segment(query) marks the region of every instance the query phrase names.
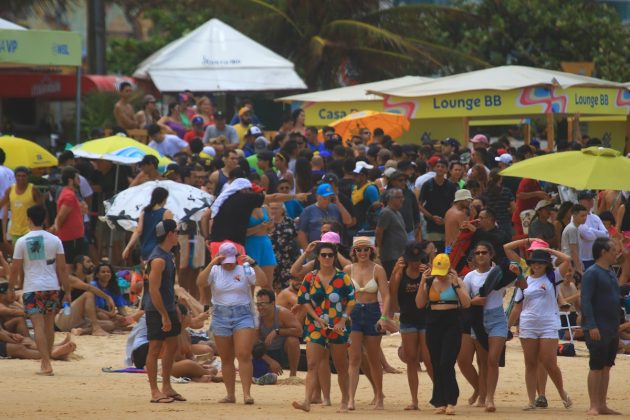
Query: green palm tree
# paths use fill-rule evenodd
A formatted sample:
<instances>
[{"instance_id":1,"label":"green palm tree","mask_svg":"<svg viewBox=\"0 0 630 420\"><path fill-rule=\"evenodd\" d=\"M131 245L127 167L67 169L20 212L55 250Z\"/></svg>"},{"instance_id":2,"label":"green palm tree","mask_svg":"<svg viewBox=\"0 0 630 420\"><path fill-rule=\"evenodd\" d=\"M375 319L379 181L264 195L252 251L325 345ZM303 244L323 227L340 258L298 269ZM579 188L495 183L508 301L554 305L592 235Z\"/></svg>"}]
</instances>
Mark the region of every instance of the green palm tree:
<instances>
[{"instance_id":1,"label":"green palm tree","mask_svg":"<svg viewBox=\"0 0 630 420\"><path fill-rule=\"evenodd\" d=\"M474 18L471 14L457 8L428 5L416 5L383 7L384 2L376 0L357 1L351 0L238 0L250 17L241 21L241 25L235 22L237 29L249 34L254 34L260 42L294 62L311 89L328 88L344 82L358 81L362 82L410 74L446 74L454 71L490 66L487 62L456 50L444 42L454 39L451 33L449 39L434 29L437 23L452 22L455 29L458 21Z\"/></svg>"}]
</instances>

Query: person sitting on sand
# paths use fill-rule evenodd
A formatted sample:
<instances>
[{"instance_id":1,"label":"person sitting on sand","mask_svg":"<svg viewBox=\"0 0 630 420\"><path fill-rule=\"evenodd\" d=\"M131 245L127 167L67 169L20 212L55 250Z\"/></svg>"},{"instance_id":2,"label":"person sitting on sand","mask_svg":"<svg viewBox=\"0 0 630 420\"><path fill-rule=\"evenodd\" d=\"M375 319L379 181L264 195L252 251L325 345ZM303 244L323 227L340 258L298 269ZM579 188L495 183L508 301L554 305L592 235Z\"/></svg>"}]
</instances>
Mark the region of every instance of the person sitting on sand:
<instances>
[{"instance_id":1,"label":"person sitting on sand","mask_svg":"<svg viewBox=\"0 0 630 420\"><path fill-rule=\"evenodd\" d=\"M116 310L115 303L111 297L99 288L90 284L86 281L88 275L94 271L94 265L89 257L80 255L75 258L73 266L73 274L69 275L69 279L71 287L70 291L65 290L64 293L70 293L72 301L70 314L66 315L62 310L55 316L55 325L57 329L63 332L71 332L75 335L84 335L107 336L114 329L114 325L111 321L101 320L97 318L97 307L95 301L95 295L106 302L108 310L112 311Z\"/></svg>"},{"instance_id":2,"label":"person sitting on sand","mask_svg":"<svg viewBox=\"0 0 630 420\"><path fill-rule=\"evenodd\" d=\"M99 289L110 297L115 304L115 308L110 308L107 301L99 296L95 296L95 301L97 316L100 320L108 322L113 329L123 329L129 326L132 321L127 315L126 309L127 303L122 295L115 275L112 266L108 263L100 263L95 270L95 280L91 281L91 285Z\"/></svg>"},{"instance_id":3,"label":"person sitting on sand","mask_svg":"<svg viewBox=\"0 0 630 420\"><path fill-rule=\"evenodd\" d=\"M17 333L12 333L0 327L0 358L28 359L37 360L41 359L41 354L37 349L33 341L29 338ZM50 357L55 360L66 360L76 349L76 344L71 341L70 335L66 335L66 338L59 344L53 345L50 353Z\"/></svg>"},{"instance_id":4,"label":"person sitting on sand","mask_svg":"<svg viewBox=\"0 0 630 420\"><path fill-rule=\"evenodd\" d=\"M214 379L217 374L217 369L208 363L200 363L194 360L194 354L190 335L186 329L190 326L191 318L191 314L185 305L178 303L182 328L178 340L178 345L174 357L174 361L172 371L172 375L176 377L188 377L195 382L214 382ZM209 348L206 352L211 351Z\"/></svg>"},{"instance_id":5,"label":"person sitting on sand","mask_svg":"<svg viewBox=\"0 0 630 420\"><path fill-rule=\"evenodd\" d=\"M8 332L21 334L23 336L29 336L29 332L26 321L23 305L17 302L15 294L9 292L9 284L6 280L0 281L0 327L4 328Z\"/></svg>"},{"instance_id":6,"label":"person sitting on sand","mask_svg":"<svg viewBox=\"0 0 630 420\"><path fill-rule=\"evenodd\" d=\"M258 332L258 338L264 342L266 350L262 358L269 366L271 372L281 376L283 368L289 368L291 377L296 376L297 369L300 356L300 345L299 340L303 333L301 324L290 310L275 304L275 294L269 289L260 289L256 295L256 304L260 317Z\"/></svg>"},{"instance_id":7,"label":"person sitting on sand","mask_svg":"<svg viewBox=\"0 0 630 420\"><path fill-rule=\"evenodd\" d=\"M252 382L257 385L273 385L277 383L278 376L282 371L279 373L274 372L269 361L270 358L266 355L267 350L264 342L260 341L254 344L252 352L253 374Z\"/></svg>"},{"instance_id":8,"label":"person sitting on sand","mask_svg":"<svg viewBox=\"0 0 630 420\"><path fill-rule=\"evenodd\" d=\"M301 279L292 276L289 280L289 285L284 289L278 293L276 300L276 305L290 310L297 305L297 294L299 290L301 283Z\"/></svg>"},{"instance_id":9,"label":"person sitting on sand","mask_svg":"<svg viewBox=\"0 0 630 420\"><path fill-rule=\"evenodd\" d=\"M197 382L211 382L217 373L217 369L209 365L203 365L198 363L192 359L191 345L190 338L185 330L190 320L190 315L185 305L178 304L181 317L182 330L178 338L177 348L174 356L175 360L171 372L172 376L177 377L188 377ZM133 366L139 369L145 368L149 347L149 342L147 330L146 316L143 314L138 320L127 339L125 365L128 366Z\"/></svg>"}]
</instances>

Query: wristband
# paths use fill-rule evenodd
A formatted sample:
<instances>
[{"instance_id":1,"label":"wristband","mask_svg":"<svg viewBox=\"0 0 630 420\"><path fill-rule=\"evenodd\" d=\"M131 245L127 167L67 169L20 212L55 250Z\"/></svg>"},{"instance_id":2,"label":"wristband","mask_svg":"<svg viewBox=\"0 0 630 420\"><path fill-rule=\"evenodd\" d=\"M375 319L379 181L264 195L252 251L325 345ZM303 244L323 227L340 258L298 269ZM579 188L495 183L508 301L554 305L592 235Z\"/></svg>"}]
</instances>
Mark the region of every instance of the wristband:
<instances>
[{"instance_id":1,"label":"wristband","mask_svg":"<svg viewBox=\"0 0 630 420\"><path fill-rule=\"evenodd\" d=\"M252 259L253 260L251 264L250 262L250 267L254 267L257 266L257 262L256 261Z\"/></svg>"},{"instance_id":2,"label":"wristband","mask_svg":"<svg viewBox=\"0 0 630 420\"><path fill-rule=\"evenodd\" d=\"M453 289L457 289L461 287L459 284L455 284L457 285L453 285Z\"/></svg>"},{"instance_id":3,"label":"wristband","mask_svg":"<svg viewBox=\"0 0 630 420\"><path fill-rule=\"evenodd\" d=\"M342 318L347 320L348 318L348 314L344 312L342 315Z\"/></svg>"},{"instance_id":4,"label":"wristband","mask_svg":"<svg viewBox=\"0 0 630 420\"><path fill-rule=\"evenodd\" d=\"M280 336L280 328L276 328L275 331L275 332L277 336Z\"/></svg>"},{"instance_id":5,"label":"wristband","mask_svg":"<svg viewBox=\"0 0 630 420\"><path fill-rule=\"evenodd\" d=\"M383 315L380 317L380 320L384 321L388 321L389 319L387 316Z\"/></svg>"}]
</instances>

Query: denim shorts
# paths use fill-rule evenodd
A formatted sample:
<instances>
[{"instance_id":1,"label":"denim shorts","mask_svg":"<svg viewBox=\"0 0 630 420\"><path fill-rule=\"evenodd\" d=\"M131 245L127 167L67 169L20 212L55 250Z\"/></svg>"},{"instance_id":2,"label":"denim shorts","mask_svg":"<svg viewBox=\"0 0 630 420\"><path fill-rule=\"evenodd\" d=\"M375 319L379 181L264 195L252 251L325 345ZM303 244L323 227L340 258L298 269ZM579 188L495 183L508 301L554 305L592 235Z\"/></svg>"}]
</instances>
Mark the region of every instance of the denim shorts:
<instances>
[{"instance_id":1,"label":"denim shorts","mask_svg":"<svg viewBox=\"0 0 630 420\"><path fill-rule=\"evenodd\" d=\"M422 326L415 324L409 323L405 323L401 322L399 326L399 330L401 334L408 333L412 333L425 334L426 332L426 325L422 325Z\"/></svg>"},{"instance_id":2,"label":"denim shorts","mask_svg":"<svg viewBox=\"0 0 630 420\"><path fill-rule=\"evenodd\" d=\"M351 326L351 332L360 332L367 336L378 336L383 334L378 332L375 327L381 316L380 306L378 302L364 304L356 303L351 313L350 317L352 321Z\"/></svg>"},{"instance_id":3,"label":"denim shorts","mask_svg":"<svg viewBox=\"0 0 630 420\"><path fill-rule=\"evenodd\" d=\"M235 331L242 329L255 328L255 322L251 307L250 305L238 305L232 306L217 305L213 306L212 329L215 336L232 336Z\"/></svg>"},{"instance_id":4,"label":"denim shorts","mask_svg":"<svg viewBox=\"0 0 630 420\"><path fill-rule=\"evenodd\" d=\"M485 330L489 337L500 337L507 338L508 332L507 318L504 311L502 306L501 306L488 310L484 310L483 317L484 317L483 322Z\"/></svg>"}]
</instances>

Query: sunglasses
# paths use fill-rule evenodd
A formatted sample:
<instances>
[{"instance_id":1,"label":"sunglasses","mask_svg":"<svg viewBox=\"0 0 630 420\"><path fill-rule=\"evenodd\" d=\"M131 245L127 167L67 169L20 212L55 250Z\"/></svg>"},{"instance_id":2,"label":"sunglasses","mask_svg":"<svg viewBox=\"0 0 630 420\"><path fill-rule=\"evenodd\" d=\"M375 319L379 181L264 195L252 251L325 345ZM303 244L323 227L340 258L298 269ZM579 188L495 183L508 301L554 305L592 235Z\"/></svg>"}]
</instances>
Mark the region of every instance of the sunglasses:
<instances>
[{"instance_id":1,"label":"sunglasses","mask_svg":"<svg viewBox=\"0 0 630 420\"><path fill-rule=\"evenodd\" d=\"M256 306L260 307L261 306L268 305L272 302L256 302Z\"/></svg>"},{"instance_id":2,"label":"sunglasses","mask_svg":"<svg viewBox=\"0 0 630 420\"><path fill-rule=\"evenodd\" d=\"M333 253L320 253L319 256L323 258L334 258L335 256L335 254Z\"/></svg>"},{"instance_id":3,"label":"sunglasses","mask_svg":"<svg viewBox=\"0 0 630 420\"><path fill-rule=\"evenodd\" d=\"M355 248L356 253L357 252L362 252L360 253L367 252L368 252L372 249L370 248Z\"/></svg>"},{"instance_id":4,"label":"sunglasses","mask_svg":"<svg viewBox=\"0 0 630 420\"><path fill-rule=\"evenodd\" d=\"M473 253L475 254L473 255L486 255L490 253L487 251L477 251Z\"/></svg>"}]
</instances>

